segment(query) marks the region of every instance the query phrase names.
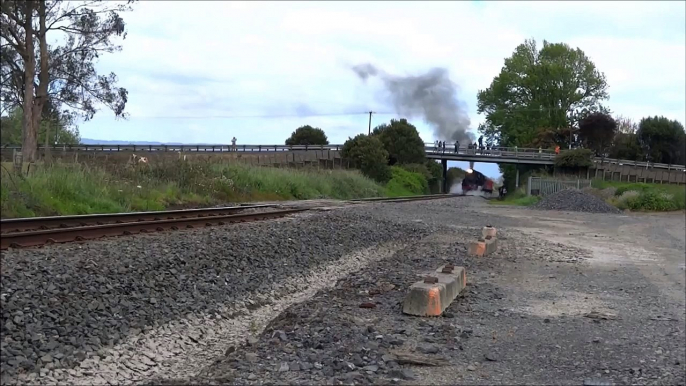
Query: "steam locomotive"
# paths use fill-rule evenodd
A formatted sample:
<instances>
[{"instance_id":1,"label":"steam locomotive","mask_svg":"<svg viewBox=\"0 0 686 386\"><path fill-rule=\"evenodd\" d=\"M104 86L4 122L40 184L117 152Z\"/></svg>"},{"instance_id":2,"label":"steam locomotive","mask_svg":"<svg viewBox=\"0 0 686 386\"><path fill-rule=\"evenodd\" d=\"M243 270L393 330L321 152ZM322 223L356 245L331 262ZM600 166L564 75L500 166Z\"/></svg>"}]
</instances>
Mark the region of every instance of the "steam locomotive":
<instances>
[{"instance_id":1,"label":"steam locomotive","mask_svg":"<svg viewBox=\"0 0 686 386\"><path fill-rule=\"evenodd\" d=\"M481 191L485 193L491 194L493 191L493 181L481 173L473 169L473 164L474 163L470 162L470 167L464 177L462 181L462 191L464 195L471 191L475 191L476 192Z\"/></svg>"}]
</instances>

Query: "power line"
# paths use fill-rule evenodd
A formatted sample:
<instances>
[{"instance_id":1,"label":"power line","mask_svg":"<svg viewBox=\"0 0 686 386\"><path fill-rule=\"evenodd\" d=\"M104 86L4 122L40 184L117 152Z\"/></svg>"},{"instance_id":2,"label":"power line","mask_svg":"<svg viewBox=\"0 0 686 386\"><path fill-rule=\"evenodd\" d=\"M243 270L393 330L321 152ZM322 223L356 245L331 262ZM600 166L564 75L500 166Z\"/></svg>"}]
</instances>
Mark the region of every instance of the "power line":
<instances>
[{"instance_id":1,"label":"power line","mask_svg":"<svg viewBox=\"0 0 686 386\"><path fill-rule=\"evenodd\" d=\"M276 114L254 115L216 115L194 116L135 116L129 117L135 119L239 119L258 118L262 119L277 118L299 118L322 117L345 116L368 115L369 111L364 112L333 113L296 114ZM396 113L382 112L378 113L374 111L374 114L381 115L396 115Z\"/></svg>"}]
</instances>

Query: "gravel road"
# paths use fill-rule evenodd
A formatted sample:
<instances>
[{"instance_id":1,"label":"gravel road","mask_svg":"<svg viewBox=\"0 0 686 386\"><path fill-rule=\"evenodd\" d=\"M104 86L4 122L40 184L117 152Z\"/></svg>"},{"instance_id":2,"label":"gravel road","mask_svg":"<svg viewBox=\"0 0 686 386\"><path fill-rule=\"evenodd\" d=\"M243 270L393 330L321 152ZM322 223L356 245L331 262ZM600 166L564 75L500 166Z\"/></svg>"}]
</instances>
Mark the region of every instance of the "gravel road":
<instances>
[{"instance_id":1,"label":"gravel road","mask_svg":"<svg viewBox=\"0 0 686 386\"><path fill-rule=\"evenodd\" d=\"M685 357L684 330L684 216L662 215L658 216L552 212L490 206L480 198L468 197L422 202L354 205L303 214L282 220L149 235L2 253L2 384L145 384L174 383L277 384L610 384L684 384ZM448 261L466 267L469 285L441 318L419 318L402 315L400 305L409 285L422 274ZM466 245L488 223L499 228L500 251L486 258L466 257ZM404 364L410 356L424 366ZM361 303L373 303L375 308L360 308Z\"/></svg>"}]
</instances>

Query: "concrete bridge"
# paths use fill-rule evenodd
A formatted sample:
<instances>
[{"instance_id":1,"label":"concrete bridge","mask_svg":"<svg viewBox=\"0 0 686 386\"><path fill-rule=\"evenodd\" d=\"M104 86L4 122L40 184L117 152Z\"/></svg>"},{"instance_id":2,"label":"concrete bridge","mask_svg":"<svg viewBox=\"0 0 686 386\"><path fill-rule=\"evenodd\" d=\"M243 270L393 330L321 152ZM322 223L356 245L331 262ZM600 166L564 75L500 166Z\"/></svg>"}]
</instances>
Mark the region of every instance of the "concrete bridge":
<instances>
[{"instance_id":1,"label":"concrete bridge","mask_svg":"<svg viewBox=\"0 0 686 386\"><path fill-rule=\"evenodd\" d=\"M94 145L54 145L50 147L52 154L67 153L79 153L83 154L132 152L142 155L171 152L182 153L201 153L205 154L220 153L259 154L291 154L316 153L318 158L331 159L341 158L339 153L343 145L299 145L295 146L275 145L248 145L206 144L184 145L126 145L96 144ZM456 161L524 165L554 165L555 153L551 150L510 147L501 147L481 150L461 147L456 152L454 146L448 146L444 149L437 148L434 144L425 144L425 150L427 158L441 161L445 178L447 174L447 161ZM594 165L585 172L585 178L600 178L618 181L686 184L686 166L603 158L593 158ZM17 146L5 146L0 149L3 159L11 159L13 153L21 148ZM39 147L39 153L45 152L45 147ZM519 170L517 170L517 187L519 184ZM444 191L447 182L444 177Z\"/></svg>"}]
</instances>

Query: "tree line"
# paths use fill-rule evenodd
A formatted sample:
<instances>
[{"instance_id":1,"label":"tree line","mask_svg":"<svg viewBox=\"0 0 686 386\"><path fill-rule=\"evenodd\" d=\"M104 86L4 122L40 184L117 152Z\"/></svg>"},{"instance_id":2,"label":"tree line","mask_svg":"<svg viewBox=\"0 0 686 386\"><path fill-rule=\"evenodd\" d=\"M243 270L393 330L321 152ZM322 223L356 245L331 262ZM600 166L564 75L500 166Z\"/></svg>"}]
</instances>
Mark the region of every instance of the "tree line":
<instances>
[{"instance_id":1,"label":"tree line","mask_svg":"<svg viewBox=\"0 0 686 386\"><path fill-rule=\"evenodd\" d=\"M599 156L661 163L686 164L686 139L683 123L658 116L643 118L637 123L620 116L612 118L612 111L603 103L609 99L608 84L605 76L585 54L582 50L563 43L551 43L544 41L540 49L535 40L531 39L516 47L512 55L506 59L500 73L493 80L488 88L479 91L477 95L478 113L485 115L485 122L477 128L488 140L500 146L539 147L547 148L558 145L562 148L577 147L588 149ZM506 183L511 185L515 170L512 165L500 165Z\"/></svg>"},{"instance_id":2,"label":"tree line","mask_svg":"<svg viewBox=\"0 0 686 386\"><path fill-rule=\"evenodd\" d=\"M386 124L382 124L374 128L370 135L360 134L346 141L341 150L341 156L349 160L365 175L381 183L386 183L392 178L391 167L398 166L408 171L422 175L433 190L437 190L442 174L441 166L436 162L425 158L424 144L417 129L405 119L393 120ZM324 130L306 125L295 130L285 142L286 145L328 145L329 142Z\"/></svg>"}]
</instances>

